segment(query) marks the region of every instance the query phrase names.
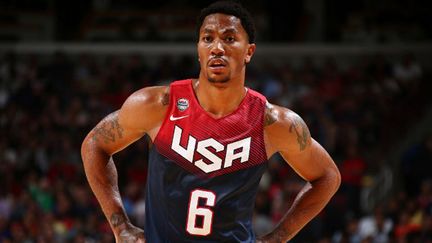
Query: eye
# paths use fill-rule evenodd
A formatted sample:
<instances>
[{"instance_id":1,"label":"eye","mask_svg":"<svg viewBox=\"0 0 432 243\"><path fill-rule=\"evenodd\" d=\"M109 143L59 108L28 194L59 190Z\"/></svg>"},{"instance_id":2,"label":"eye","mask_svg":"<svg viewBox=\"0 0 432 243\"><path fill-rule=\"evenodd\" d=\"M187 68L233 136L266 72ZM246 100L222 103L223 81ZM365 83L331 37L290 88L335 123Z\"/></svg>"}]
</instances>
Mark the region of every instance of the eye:
<instances>
[{"instance_id":1,"label":"eye","mask_svg":"<svg viewBox=\"0 0 432 243\"><path fill-rule=\"evenodd\" d=\"M232 36L229 36L224 39L228 42L234 42L235 40L236 39Z\"/></svg>"},{"instance_id":2,"label":"eye","mask_svg":"<svg viewBox=\"0 0 432 243\"><path fill-rule=\"evenodd\" d=\"M211 36L205 36L201 38L203 39L202 40L205 42L211 42L213 40Z\"/></svg>"}]
</instances>

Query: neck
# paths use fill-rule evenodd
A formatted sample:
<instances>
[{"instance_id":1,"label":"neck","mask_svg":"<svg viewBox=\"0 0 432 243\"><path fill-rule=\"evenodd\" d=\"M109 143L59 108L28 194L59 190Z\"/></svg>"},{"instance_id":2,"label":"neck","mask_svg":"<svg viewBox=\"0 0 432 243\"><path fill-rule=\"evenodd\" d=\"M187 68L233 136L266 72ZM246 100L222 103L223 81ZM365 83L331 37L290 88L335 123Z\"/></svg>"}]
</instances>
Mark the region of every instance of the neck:
<instances>
[{"instance_id":1,"label":"neck","mask_svg":"<svg viewBox=\"0 0 432 243\"><path fill-rule=\"evenodd\" d=\"M214 117L219 118L227 115L235 111L242 101L246 94L246 90L243 82L217 84L212 83L206 80L202 81L201 77L199 80L194 80L193 85L195 93L200 104L202 108Z\"/></svg>"}]
</instances>

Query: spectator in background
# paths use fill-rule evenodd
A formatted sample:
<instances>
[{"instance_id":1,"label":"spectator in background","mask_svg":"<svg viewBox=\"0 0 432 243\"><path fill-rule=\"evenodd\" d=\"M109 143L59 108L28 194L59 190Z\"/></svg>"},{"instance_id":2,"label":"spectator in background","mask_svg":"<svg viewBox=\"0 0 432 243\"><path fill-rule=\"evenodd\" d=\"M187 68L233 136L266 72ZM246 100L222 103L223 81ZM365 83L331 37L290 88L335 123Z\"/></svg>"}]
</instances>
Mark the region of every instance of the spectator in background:
<instances>
[{"instance_id":1,"label":"spectator in background","mask_svg":"<svg viewBox=\"0 0 432 243\"><path fill-rule=\"evenodd\" d=\"M359 222L359 234L362 240L370 238L371 241L375 243L388 243L390 238L390 234L393 228L394 223L390 219L386 217L385 213L382 208L379 206L374 209L373 215L367 215L361 218Z\"/></svg>"},{"instance_id":2,"label":"spectator in background","mask_svg":"<svg viewBox=\"0 0 432 243\"><path fill-rule=\"evenodd\" d=\"M417 91L419 84L421 78L423 73L422 68L416 60L412 54L406 54L403 59L401 63L396 63L393 67L393 75L398 82L402 89L407 95L411 95Z\"/></svg>"},{"instance_id":3,"label":"spectator in background","mask_svg":"<svg viewBox=\"0 0 432 243\"><path fill-rule=\"evenodd\" d=\"M332 236L333 243L360 243L362 242L362 238L359 233L359 222L357 218L350 218L352 219L347 219L347 221L344 226L343 230L338 231Z\"/></svg>"},{"instance_id":4,"label":"spectator in background","mask_svg":"<svg viewBox=\"0 0 432 243\"><path fill-rule=\"evenodd\" d=\"M423 139L421 143L415 145L406 151L402 159L401 172L404 177L406 190L409 196L417 196L421 187L423 181L428 179L432 179L432 174L430 173L432 170L432 135L430 134Z\"/></svg>"},{"instance_id":5,"label":"spectator in background","mask_svg":"<svg viewBox=\"0 0 432 243\"><path fill-rule=\"evenodd\" d=\"M359 152L356 144L352 143L346 147L346 151L345 158L341 163L342 185L341 189L347 197L347 203L355 215L359 215L361 211L360 208L360 192L361 194L363 176L364 176L367 168L367 164Z\"/></svg>"}]
</instances>

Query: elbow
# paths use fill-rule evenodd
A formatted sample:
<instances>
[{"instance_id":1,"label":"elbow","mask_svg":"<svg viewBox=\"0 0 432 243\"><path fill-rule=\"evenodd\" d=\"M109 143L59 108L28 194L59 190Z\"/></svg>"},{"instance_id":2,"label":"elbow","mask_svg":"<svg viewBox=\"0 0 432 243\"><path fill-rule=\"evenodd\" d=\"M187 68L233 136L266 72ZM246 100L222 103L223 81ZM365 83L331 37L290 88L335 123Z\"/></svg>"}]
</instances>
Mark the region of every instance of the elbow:
<instances>
[{"instance_id":1,"label":"elbow","mask_svg":"<svg viewBox=\"0 0 432 243\"><path fill-rule=\"evenodd\" d=\"M107 153L99 146L98 145L97 141L93 139L90 132L83 141L81 145L81 158L85 168L87 164L92 164L89 162L95 161L99 158L107 158L111 156Z\"/></svg>"},{"instance_id":2,"label":"elbow","mask_svg":"<svg viewBox=\"0 0 432 243\"><path fill-rule=\"evenodd\" d=\"M341 184L341 175L339 171L336 166L325 169L323 172L317 179L308 182L312 185L313 188L315 186L323 188L327 193L329 195L334 195L337 191L339 188Z\"/></svg>"},{"instance_id":3,"label":"elbow","mask_svg":"<svg viewBox=\"0 0 432 243\"><path fill-rule=\"evenodd\" d=\"M85 164L88 160L88 156L91 151L92 151L92 147L94 147L94 145L92 141L89 137L89 135L87 135L85 139L83 141L81 145L81 154L82 162Z\"/></svg>"},{"instance_id":4,"label":"elbow","mask_svg":"<svg viewBox=\"0 0 432 243\"><path fill-rule=\"evenodd\" d=\"M333 196L338 190L341 184L341 176L339 170L336 168L330 168L325 171L325 172L320 178L312 182L312 184L314 184L322 186L327 192L328 196Z\"/></svg>"},{"instance_id":5,"label":"elbow","mask_svg":"<svg viewBox=\"0 0 432 243\"><path fill-rule=\"evenodd\" d=\"M94 143L96 142L95 139L93 139L92 135L93 131L92 131L88 133L82 142L81 147L81 154L82 156L88 151L93 149L91 148L94 148L96 144Z\"/></svg>"},{"instance_id":6,"label":"elbow","mask_svg":"<svg viewBox=\"0 0 432 243\"><path fill-rule=\"evenodd\" d=\"M330 172L329 172L332 182L332 184L334 188L334 194L338 190L341 184L341 176L340 172L336 166L334 169L330 170Z\"/></svg>"}]
</instances>

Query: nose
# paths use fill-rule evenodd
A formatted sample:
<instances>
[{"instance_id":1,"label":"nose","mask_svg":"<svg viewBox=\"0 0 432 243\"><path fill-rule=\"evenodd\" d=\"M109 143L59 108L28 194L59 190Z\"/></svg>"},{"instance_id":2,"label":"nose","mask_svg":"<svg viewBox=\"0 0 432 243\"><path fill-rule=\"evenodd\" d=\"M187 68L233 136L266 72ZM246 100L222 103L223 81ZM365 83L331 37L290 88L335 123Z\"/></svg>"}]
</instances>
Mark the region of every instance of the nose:
<instances>
[{"instance_id":1,"label":"nose","mask_svg":"<svg viewBox=\"0 0 432 243\"><path fill-rule=\"evenodd\" d=\"M211 54L217 56L223 56L223 55L225 52L223 45L220 40L215 40L211 48Z\"/></svg>"}]
</instances>

